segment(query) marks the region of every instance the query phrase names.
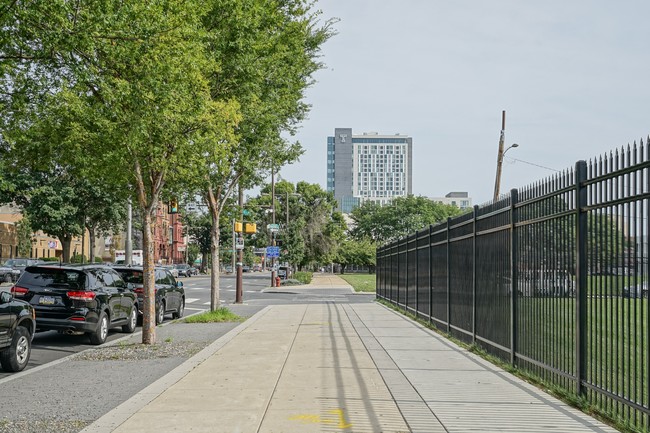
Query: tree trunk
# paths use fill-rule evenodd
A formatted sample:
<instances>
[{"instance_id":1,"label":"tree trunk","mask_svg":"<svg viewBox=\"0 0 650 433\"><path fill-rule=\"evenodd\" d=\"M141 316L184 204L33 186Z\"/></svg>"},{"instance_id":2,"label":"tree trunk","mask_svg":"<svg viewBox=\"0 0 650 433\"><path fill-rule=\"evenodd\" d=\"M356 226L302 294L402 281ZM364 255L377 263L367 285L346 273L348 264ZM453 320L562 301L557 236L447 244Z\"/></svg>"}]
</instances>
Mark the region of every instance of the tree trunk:
<instances>
[{"instance_id":1,"label":"tree trunk","mask_svg":"<svg viewBox=\"0 0 650 433\"><path fill-rule=\"evenodd\" d=\"M211 270L210 274L211 290L211 311L216 311L220 306L220 287L219 276L220 266L219 243L220 239L219 216L220 214L218 204L214 194L212 190L209 190L207 196L208 207L212 218L212 226L210 231L211 235Z\"/></svg>"},{"instance_id":2,"label":"tree trunk","mask_svg":"<svg viewBox=\"0 0 650 433\"><path fill-rule=\"evenodd\" d=\"M90 226L89 228L88 226L89 240L89 263L95 263L95 230L94 226Z\"/></svg>"},{"instance_id":3,"label":"tree trunk","mask_svg":"<svg viewBox=\"0 0 650 433\"><path fill-rule=\"evenodd\" d=\"M143 253L143 284L144 298L142 308L143 313L142 336L142 344L156 344L155 301L155 290L154 247L153 224L152 219L156 213L159 195L163 185L162 178L162 174L159 173L157 178L152 183L151 189L148 196L144 183L140 165L136 159L134 162L136 185L135 183L137 197L139 208L142 213Z\"/></svg>"},{"instance_id":4,"label":"tree trunk","mask_svg":"<svg viewBox=\"0 0 650 433\"><path fill-rule=\"evenodd\" d=\"M156 340L155 323L155 291L154 287L155 281L154 244L152 232L153 227L151 213L145 210L143 221L143 232L144 256L143 267L144 299L142 309L143 313L142 336L142 344L155 344Z\"/></svg>"},{"instance_id":5,"label":"tree trunk","mask_svg":"<svg viewBox=\"0 0 650 433\"><path fill-rule=\"evenodd\" d=\"M68 235L62 235L64 236L59 236L62 246L62 261L66 263L70 263L71 253L71 248L72 236Z\"/></svg>"}]
</instances>

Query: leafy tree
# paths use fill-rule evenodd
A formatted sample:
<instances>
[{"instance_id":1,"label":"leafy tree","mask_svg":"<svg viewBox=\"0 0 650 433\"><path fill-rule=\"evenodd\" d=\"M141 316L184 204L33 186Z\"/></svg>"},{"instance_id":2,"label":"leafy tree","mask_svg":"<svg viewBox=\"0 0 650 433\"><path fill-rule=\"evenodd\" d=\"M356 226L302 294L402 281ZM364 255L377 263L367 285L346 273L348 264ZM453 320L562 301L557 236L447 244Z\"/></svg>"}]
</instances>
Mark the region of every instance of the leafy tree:
<instances>
[{"instance_id":1,"label":"leafy tree","mask_svg":"<svg viewBox=\"0 0 650 433\"><path fill-rule=\"evenodd\" d=\"M347 239L341 243L337 253L335 261L341 265L341 275L345 272L346 267L350 265L354 265L374 267L376 264L376 244L367 238L361 240Z\"/></svg>"},{"instance_id":2,"label":"leafy tree","mask_svg":"<svg viewBox=\"0 0 650 433\"><path fill-rule=\"evenodd\" d=\"M46 95L48 126L62 144L57 160L76 167L81 177L98 178L118 190L133 191L142 215L145 258L143 343L155 343L153 251L152 221L165 185L192 175L188 170L191 161L203 158L196 151L206 141L216 143L212 136L227 137L237 119L237 104L231 101L212 101L206 76L217 69L216 64L206 56L205 35L201 21L207 11L202 0L156 0L145 2L123 2L119 0L90 0L86 2L13 2L2 16L3 26L11 36L1 38L0 60L4 60L2 72L7 79L2 87L10 97L3 100L10 113L30 113L24 122L9 118L5 123L12 127L13 138L30 129L39 109L40 94ZM49 149L45 141L41 149Z\"/></svg>"},{"instance_id":3,"label":"leafy tree","mask_svg":"<svg viewBox=\"0 0 650 433\"><path fill-rule=\"evenodd\" d=\"M276 186L275 212L276 216L276 223L281 224L282 229L279 236L283 244L281 248L283 260L296 265L301 269L307 266L331 262L335 255L339 243L344 237L346 225L341 214L335 210L335 201L332 193L326 192L317 184L310 184L306 182L299 182L296 186L286 181L280 181ZM262 189L259 197L249 201L259 225L264 227L271 222L273 214L264 212L265 208L270 208L272 204L270 185L265 185ZM271 245L271 240L268 231L261 230L256 240L258 246ZM289 223L286 225L287 199L289 200Z\"/></svg>"},{"instance_id":4,"label":"leafy tree","mask_svg":"<svg viewBox=\"0 0 650 433\"><path fill-rule=\"evenodd\" d=\"M352 237L358 240L368 238L380 244L395 240L428 226L445 220L463 212L454 206L437 203L430 200L425 197L411 195L406 197L399 197L393 200L390 204L383 207L374 202L367 201L352 211L353 228L350 232Z\"/></svg>"},{"instance_id":5,"label":"leafy tree","mask_svg":"<svg viewBox=\"0 0 650 433\"><path fill-rule=\"evenodd\" d=\"M203 20L208 36L208 51L218 67L209 77L211 96L216 101L237 101L241 118L237 120L236 136L214 136L213 141L206 141L199 152L203 156L199 162L196 189L203 194L212 218L212 257L219 257L220 217L235 189L240 186L246 188L260 183L269 171L275 171L284 164L295 161L302 152L300 144L288 142L283 133L293 134L297 123L303 119L308 108L302 101L305 89L312 83L311 76L321 66L316 59L321 44L331 35L328 24L318 27L317 14L310 11L311 4L301 0L289 0L281 2L262 0L213 0L206 2L208 11ZM219 293L218 262L213 260L211 276L211 309L219 307ZM237 148L222 148L225 141Z\"/></svg>"},{"instance_id":6,"label":"leafy tree","mask_svg":"<svg viewBox=\"0 0 650 433\"><path fill-rule=\"evenodd\" d=\"M19 257L29 257L31 252L32 246L32 238L34 230L32 228L29 216L26 212L23 212L21 220L16 223L18 254Z\"/></svg>"}]
</instances>

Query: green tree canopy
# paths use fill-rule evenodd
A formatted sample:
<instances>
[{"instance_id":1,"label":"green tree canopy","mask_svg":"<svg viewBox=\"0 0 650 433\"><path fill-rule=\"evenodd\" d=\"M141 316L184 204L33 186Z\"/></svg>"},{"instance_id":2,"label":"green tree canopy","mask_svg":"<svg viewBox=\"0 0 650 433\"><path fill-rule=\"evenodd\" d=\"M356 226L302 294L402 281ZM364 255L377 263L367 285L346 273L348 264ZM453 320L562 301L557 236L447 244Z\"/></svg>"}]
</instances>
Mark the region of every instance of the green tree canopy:
<instances>
[{"instance_id":1,"label":"green tree canopy","mask_svg":"<svg viewBox=\"0 0 650 433\"><path fill-rule=\"evenodd\" d=\"M395 199L388 205L383 207L374 202L367 201L352 211L351 216L353 222L350 234L356 240L369 239L381 244L398 239L428 226L445 220L461 213L461 210L453 206L434 202L425 197L412 195L405 197L399 197Z\"/></svg>"}]
</instances>

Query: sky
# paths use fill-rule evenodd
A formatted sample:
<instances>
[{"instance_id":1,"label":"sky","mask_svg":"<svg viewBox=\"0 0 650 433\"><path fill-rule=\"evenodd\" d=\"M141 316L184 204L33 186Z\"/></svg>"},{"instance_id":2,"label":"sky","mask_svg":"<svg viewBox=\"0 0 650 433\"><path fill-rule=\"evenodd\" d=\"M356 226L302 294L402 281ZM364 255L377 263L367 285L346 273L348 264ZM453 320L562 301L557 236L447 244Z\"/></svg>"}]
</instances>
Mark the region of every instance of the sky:
<instances>
[{"instance_id":1,"label":"sky","mask_svg":"<svg viewBox=\"0 0 650 433\"><path fill-rule=\"evenodd\" d=\"M413 137L413 194L438 198L452 191L466 191L477 205L491 200L494 188L502 111L506 111L505 146L520 144L505 153L500 192L531 184L575 165L576 160L590 159L646 138L650 133L650 0L553 0L535 1L505 0L318 0L315 7L322 11L321 19L338 19L333 27L337 33L323 45L320 59L326 66L315 74L316 83L307 90L305 100L312 108L295 137L306 151L298 163L282 168L279 176L292 182L305 181L326 187L326 143L336 127L351 127L354 135L372 131L382 134L402 133Z\"/></svg>"}]
</instances>

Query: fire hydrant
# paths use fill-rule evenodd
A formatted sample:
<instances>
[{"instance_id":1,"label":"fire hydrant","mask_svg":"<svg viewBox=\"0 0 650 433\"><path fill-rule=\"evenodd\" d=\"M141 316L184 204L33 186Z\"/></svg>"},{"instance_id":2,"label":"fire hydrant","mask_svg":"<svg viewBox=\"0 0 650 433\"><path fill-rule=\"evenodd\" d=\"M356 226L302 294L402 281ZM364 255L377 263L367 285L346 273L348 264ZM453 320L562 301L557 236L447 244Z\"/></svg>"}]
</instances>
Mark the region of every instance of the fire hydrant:
<instances>
[{"instance_id":1,"label":"fire hydrant","mask_svg":"<svg viewBox=\"0 0 650 433\"><path fill-rule=\"evenodd\" d=\"M280 287L281 285L281 279L278 275L275 280L275 285L276 287Z\"/></svg>"}]
</instances>

